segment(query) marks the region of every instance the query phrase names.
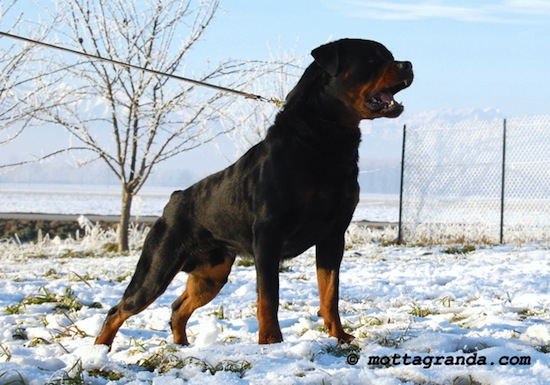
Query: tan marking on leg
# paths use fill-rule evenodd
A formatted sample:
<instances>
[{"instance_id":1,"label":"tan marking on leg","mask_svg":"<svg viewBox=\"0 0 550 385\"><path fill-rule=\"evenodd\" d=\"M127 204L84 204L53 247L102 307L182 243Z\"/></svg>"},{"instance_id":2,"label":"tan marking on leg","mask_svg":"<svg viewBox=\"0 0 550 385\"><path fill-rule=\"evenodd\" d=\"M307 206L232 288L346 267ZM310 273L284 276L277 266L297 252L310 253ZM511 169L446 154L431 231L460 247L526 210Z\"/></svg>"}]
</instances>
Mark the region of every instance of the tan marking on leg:
<instances>
[{"instance_id":1,"label":"tan marking on leg","mask_svg":"<svg viewBox=\"0 0 550 385\"><path fill-rule=\"evenodd\" d=\"M219 292L226 282L232 266L234 258L227 256L223 264L214 266L207 265L199 267L190 273L188 278L186 290L172 305L172 313L171 326L174 337L174 343L184 345L189 345L186 333L186 325L193 312L198 308L203 306L210 302Z\"/></svg>"},{"instance_id":2,"label":"tan marking on leg","mask_svg":"<svg viewBox=\"0 0 550 385\"><path fill-rule=\"evenodd\" d=\"M338 309L339 289L338 291L339 280L338 276L340 272L332 270L318 268L317 273L320 301L320 314L323 318L325 327L329 335L337 338L339 342L349 342L355 338L344 331L341 322Z\"/></svg>"},{"instance_id":3,"label":"tan marking on leg","mask_svg":"<svg viewBox=\"0 0 550 385\"><path fill-rule=\"evenodd\" d=\"M277 307L273 306L263 299L261 293L258 293L258 307L257 316L259 329L258 342L260 344L271 344L281 342L283 341L282 333L278 321Z\"/></svg>"}]
</instances>

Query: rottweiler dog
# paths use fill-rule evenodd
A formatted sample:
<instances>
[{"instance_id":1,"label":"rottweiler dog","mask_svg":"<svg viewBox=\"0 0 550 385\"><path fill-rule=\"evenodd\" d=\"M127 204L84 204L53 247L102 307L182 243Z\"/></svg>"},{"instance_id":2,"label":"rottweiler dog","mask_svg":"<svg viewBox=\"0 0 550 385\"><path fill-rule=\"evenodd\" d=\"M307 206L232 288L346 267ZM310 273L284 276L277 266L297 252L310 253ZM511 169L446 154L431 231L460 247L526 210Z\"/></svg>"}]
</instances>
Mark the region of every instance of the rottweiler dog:
<instances>
[{"instance_id":1,"label":"rottweiler dog","mask_svg":"<svg viewBox=\"0 0 550 385\"><path fill-rule=\"evenodd\" d=\"M397 61L382 44L369 40L343 39L320 46L312 51L313 61L286 99L286 103L267 132L265 139L253 147L231 166L202 180L184 191L174 191L161 216L154 224L146 239L134 274L120 302L109 311L95 344L111 345L117 332L125 320L143 310L165 291L176 274L181 271L188 272L187 288L172 306L171 326L175 344L187 345L186 325L193 312L213 299L226 283L236 254L254 257L257 280L259 339L260 345L283 341L278 319L279 291L279 264L281 260L297 256L312 246L316 246L316 269L320 299L319 315L323 317L327 333L344 343L355 338L343 330L338 310L339 290L339 271L344 249L344 236L359 198L358 173L358 148L361 136L359 126L361 119L394 118L402 113L404 107L393 98L395 94L410 85L413 79L412 64L407 61Z\"/></svg>"}]
</instances>

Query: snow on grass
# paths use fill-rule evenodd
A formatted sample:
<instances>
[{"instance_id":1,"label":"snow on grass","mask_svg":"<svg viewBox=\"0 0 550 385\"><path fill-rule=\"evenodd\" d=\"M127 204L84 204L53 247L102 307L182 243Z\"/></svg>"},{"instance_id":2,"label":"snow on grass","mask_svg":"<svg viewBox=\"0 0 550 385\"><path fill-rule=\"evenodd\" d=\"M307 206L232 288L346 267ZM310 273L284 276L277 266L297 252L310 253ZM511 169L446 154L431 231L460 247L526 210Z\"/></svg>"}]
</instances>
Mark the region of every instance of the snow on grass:
<instances>
[{"instance_id":1,"label":"snow on grass","mask_svg":"<svg viewBox=\"0 0 550 385\"><path fill-rule=\"evenodd\" d=\"M324 332L322 319L317 316L318 303L313 250L285 263L281 271L280 305L279 318L285 342L264 347L257 344L256 297L254 267L237 259L228 283L211 303L195 312L188 326L190 347L173 345L169 324L170 305L185 288L186 274L177 276L164 295L143 312L129 319L117 334L111 353L106 347L92 345L108 309L117 303L128 283L138 258L138 252L120 256L107 252L100 242L108 233L90 240L91 232L80 241L46 240L40 244L1 243L2 266L0 272L0 383L13 384L320 384L550 384L550 295L550 251L546 245L500 246L443 246L421 247L387 246L370 242L376 234L353 228L348 237L349 244L341 270L340 309L345 328L357 337L353 344L340 346Z\"/></svg>"}]
</instances>

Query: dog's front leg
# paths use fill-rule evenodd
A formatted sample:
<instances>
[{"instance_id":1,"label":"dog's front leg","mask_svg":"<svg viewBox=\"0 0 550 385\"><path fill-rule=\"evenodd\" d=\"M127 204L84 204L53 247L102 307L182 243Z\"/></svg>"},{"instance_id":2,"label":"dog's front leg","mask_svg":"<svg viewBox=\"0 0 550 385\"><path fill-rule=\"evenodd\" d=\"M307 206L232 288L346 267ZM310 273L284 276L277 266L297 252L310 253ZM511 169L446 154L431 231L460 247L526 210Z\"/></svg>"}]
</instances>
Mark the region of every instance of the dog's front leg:
<instances>
[{"instance_id":1,"label":"dog's front leg","mask_svg":"<svg viewBox=\"0 0 550 385\"><path fill-rule=\"evenodd\" d=\"M325 327L329 335L337 338L339 342L350 342L355 338L344 331L341 322L338 309L339 293L339 271L341 262L343 257L344 243L344 234L337 234L339 235L329 237L316 245L316 263L318 284L320 299L320 306L319 315L323 317Z\"/></svg>"},{"instance_id":2,"label":"dog's front leg","mask_svg":"<svg viewBox=\"0 0 550 385\"><path fill-rule=\"evenodd\" d=\"M270 344L280 342L283 340L278 320L279 288L279 273L280 243L265 236L260 236L255 239L255 245L254 249L255 257L255 264L257 276L258 305L257 316L259 327L259 344Z\"/></svg>"}]
</instances>

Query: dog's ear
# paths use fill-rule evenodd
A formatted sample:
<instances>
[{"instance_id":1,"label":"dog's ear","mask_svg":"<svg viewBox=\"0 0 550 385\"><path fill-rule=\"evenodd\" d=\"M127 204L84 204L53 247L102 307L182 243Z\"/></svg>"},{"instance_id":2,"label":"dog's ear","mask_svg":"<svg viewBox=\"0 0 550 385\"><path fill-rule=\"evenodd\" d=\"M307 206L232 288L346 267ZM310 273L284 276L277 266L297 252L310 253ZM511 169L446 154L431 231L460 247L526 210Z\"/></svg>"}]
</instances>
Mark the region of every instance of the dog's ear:
<instances>
[{"instance_id":1,"label":"dog's ear","mask_svg":"<svg viewBox=\"0 0 550 385\"><path fill-rule=\"evenodd\" d=\"M319 66L333 77L337 75L339 71L339 46L338 42L333 42L321 46L313 50L311 54Z\"/></svg>"}]
</instances>

